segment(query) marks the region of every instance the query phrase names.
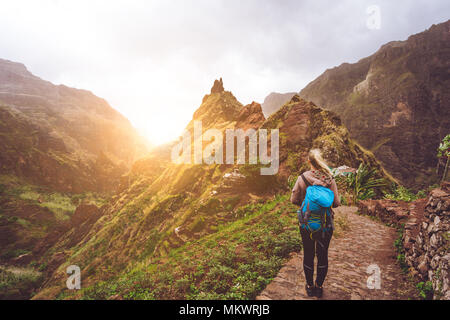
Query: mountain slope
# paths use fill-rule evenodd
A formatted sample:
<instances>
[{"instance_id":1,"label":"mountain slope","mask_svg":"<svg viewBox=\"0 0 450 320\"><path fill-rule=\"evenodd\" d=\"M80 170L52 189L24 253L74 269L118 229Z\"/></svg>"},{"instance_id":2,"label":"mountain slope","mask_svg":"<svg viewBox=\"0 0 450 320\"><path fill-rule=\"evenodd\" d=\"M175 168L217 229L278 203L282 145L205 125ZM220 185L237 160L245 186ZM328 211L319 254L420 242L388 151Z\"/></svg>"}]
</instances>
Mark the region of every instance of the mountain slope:
<instances>
[{"instance_id":1,"label":"mountain slope","mask_svg":"<svg viewBox=\"0 0 450 320\"><path fill-rule=\"evenodd\" d=\"M378 168L381 176L384 172L373 156L353 142L337 116L295 96L277 112L267 119L263 117L260 105L255 103L243 107L231 93L215 86L211 93L205 96L201 105L186 128L191 131L194 120L202 120L203 129L217 128L221 131L228 128L280 129L280 168L276 175L264 176L259 173L262 165L212 164L175 164L170 161L170 150L174 143L153 150L149 156L136 162L128 176L121 185L120 192L95 214L95 219L86 219L79 226L69 225L65 231L50 235L47 244L51 247L44 250L38 262L50 261L44 271L48 278L34 299L55 298L127 298L154 298L158 299L183 298L251 298L269 282L291 252L299 248L299 237L294 215L287 214L295 209L287 203L287 179L307 168L306 155L311 147L323 148L325 157L332 166L342 165L355 166L362 162ZM66 267L73 264L78 265L82 271L84 289L76 293L65 289Z\"/></svg>"},{"instance_id":2,"label":"mountain slope","mask_svg":"<svg viewBox=\"0 0 450 320\"><path fill-rule=\"evenodd\" d=\"M0 173L16 175L36 184L47 186L55 190L76 193L89 191L104 192L114 190L119 178L136 159L147 151L146 143L137 133L126 118L109 106L107 102L87 91L70 88L62 85L56 86L33 75L22 64L0 59L0 144L2 151L0 155Z\"/></svg>"},{"instance_id":3,"label":"mountain slope","mask_svg":"<svg viewBox=\"0 0 450 320\"><path fill-rule=\"evenodd\" d=\"M371 150L375 155L392 174L407 186L416 189L436 182L435 170L437 161L436 150L442 138L450 132L450 50L450 21L438 25L434 25L424 32L411 36L405 41L395 41L382 46L376 53L353 64L346 63L325 72L305 87L300 93L302 97L335 112L341 116L352 137L366 148Z\"/></svg>"},{"instance_id":4,"label":"mountain slope","mask_svg":"<svg viewBox=\"0 0 450 320\"><path fill-rule=\"evenodd\" d=\"M24 266L35 260L48 247L49 235L64 233L70 226L74 216L77 225L78 205L101 205L106 198L118 189L122 175L126 173L137 158L147 152L148 148L145 141L139 136L128 120L108 105L106 101L97 97L88 91L73 89L62 85L56 86L33 75L22 64L0 59L0 263L16 266ZM30 291L22 290L23 298L29 298ZM5 288L3 282L0 286L0 296L3 296ZM19 293L13 293L13 297L18 297ZM49 262L44 260L43 265ZM40 245L44 241L46 245Z\"/></svg>"}]
</instances>

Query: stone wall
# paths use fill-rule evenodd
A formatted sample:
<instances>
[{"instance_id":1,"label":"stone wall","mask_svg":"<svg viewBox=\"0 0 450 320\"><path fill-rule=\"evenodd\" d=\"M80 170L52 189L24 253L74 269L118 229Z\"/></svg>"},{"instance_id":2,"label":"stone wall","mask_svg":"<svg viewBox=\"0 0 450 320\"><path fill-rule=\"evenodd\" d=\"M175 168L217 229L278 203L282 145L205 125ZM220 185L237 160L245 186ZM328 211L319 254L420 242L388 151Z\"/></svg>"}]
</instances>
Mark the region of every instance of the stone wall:
<instances>
[{"instance_id":1,"label":"stone wall","mask_svg":"<svg viewBox=\"0 0 450 320\"><path fill-rule=\"evenodd\" d=\"M439 188L430 192L427 199L422 199L409 203L401 201L385 200L373 200L361 201L358 206L360 213L372 216L378 217L381 221L399 226L405 226L402 239L406 262L412 275L419 281L431 281L433 285L433 299L441 299L450 300L449 278L450 274L449 270L450 260L449 246L450 214L450 184L446 183Z\"/></svg>"}]
</instances>

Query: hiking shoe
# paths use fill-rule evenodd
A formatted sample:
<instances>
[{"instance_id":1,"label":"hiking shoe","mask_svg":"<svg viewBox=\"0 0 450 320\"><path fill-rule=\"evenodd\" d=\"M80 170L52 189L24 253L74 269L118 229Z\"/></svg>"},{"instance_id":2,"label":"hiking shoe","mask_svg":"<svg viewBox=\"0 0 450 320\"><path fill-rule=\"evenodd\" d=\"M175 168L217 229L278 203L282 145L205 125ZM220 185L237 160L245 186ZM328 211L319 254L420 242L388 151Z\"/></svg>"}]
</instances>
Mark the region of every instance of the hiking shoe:
<instances>
[{"instance_id":1,"label":"hiking shoe","mask_svg":"<svg viewBox=\"0 0 450 320\"><path fill-rule=\"evenodd\" d=\"M305 286L305 290L308 297L313 297L314 295L314 287L312 286L308 286L307 283Z\"/></svg>"},{"instance_id":2,"label":"hiking shoe","mask_svg":"<svg viewBox=\"0 0 450 320\"><path fill-rule=\"evenodd\" d=\"M323 294L323 286L319 286L316 284L314 288L314 294L317 298L321 298Z\"/></svg>"}]
</instances>

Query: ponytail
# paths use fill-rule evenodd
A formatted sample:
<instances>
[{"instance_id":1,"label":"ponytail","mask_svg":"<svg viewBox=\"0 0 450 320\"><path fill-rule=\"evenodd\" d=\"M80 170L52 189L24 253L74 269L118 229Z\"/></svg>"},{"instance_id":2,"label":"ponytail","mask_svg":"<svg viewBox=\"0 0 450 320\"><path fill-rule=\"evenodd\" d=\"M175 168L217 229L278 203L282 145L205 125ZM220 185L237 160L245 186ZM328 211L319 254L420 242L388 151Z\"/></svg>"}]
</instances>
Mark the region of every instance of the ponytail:
<instances>
[{"instance_id":1,"label":"ponytail","mask_svg":"<svg viewBox=\"0 0 450 320\"><path fill-rule=\"evenodd\" d=\"M319 149L312 149L311 151L310 149L308 156L309 160L313 167L328 177L332 178L332 173L330 169L322 157L321 152Z\"/></svg>"}]
</instances>

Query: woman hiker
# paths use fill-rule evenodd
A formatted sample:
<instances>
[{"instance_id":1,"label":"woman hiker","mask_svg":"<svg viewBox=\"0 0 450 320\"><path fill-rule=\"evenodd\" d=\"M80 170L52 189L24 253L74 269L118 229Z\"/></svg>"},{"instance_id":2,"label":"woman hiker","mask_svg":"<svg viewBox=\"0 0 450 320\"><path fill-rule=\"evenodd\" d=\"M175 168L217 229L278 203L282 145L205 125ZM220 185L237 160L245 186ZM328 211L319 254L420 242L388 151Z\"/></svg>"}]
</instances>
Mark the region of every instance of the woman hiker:
<instances>
[{"instance_id":1,"label":"woman hiker","mask_svg":"<svg viewBox=\"0 0 450 320\"><path fill-rule=\"evenodd\" d=\"M328 166L322 158L320 150L314 149L308 153L308 159L311 169L299 176L292 191L291 198L291 202L302 207L298 212L304 255L303 264L306 281L305 289L308 296L322 297L323 289L323 285L328 269L328 249L333 232L333 213L331 209L340 206L340 201L336 183L333 178L332 173ZM313 282L314 270L314 260L315 254L317 257L317 273L315 282ZM324 204L325 207L317 206L316 203ZM328 195L328 203L323 201ZM307 188L312 186L312 188L306 192Z\"/></svg>"}]
</instances>

